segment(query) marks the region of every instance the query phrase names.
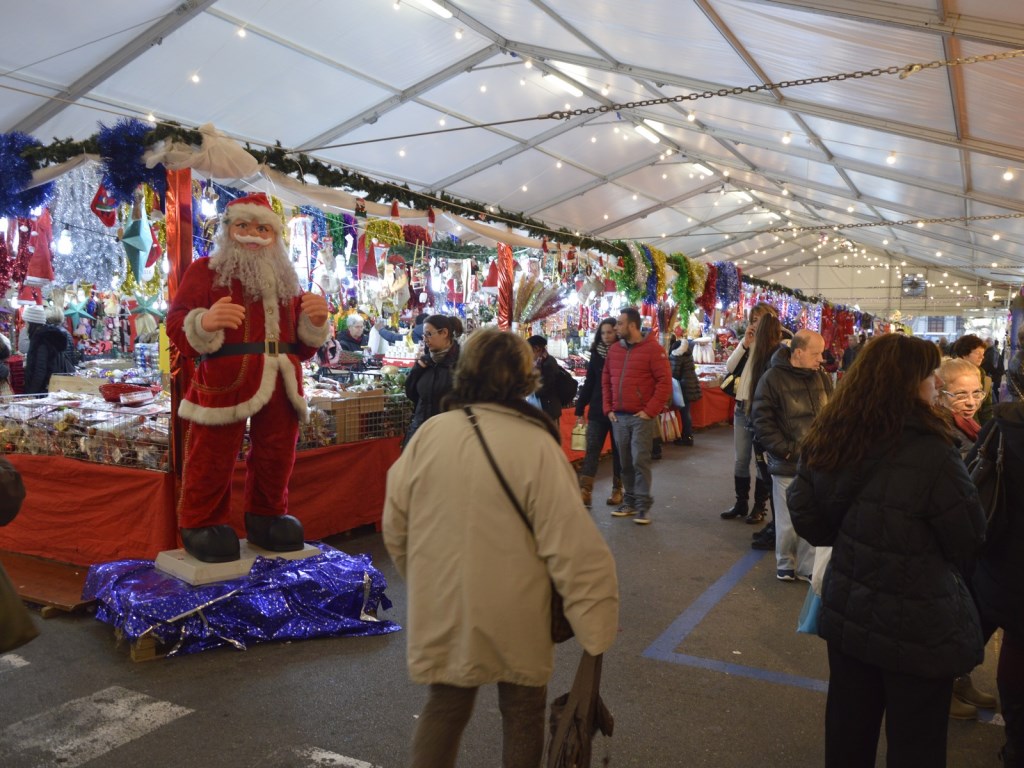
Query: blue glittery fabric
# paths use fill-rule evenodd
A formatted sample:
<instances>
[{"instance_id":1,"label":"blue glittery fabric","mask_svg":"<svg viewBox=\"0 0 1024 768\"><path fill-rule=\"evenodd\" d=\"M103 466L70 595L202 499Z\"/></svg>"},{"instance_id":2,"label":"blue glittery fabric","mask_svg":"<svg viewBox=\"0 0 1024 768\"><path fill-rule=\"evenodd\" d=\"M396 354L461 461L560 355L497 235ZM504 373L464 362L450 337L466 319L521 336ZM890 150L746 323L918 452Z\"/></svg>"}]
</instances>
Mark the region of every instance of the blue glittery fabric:
<instances>
[{"instance_id":1,"label":"blue glittery fabric","mask_svg":"<svg viewBox=\"0 0 1024 768\"><path fill-rule=\"evenodd\" d=\"M322 554L299 560L257 558L247 577L194 587L157 570L151 560L126 560L91 566L83 591L84 600L98 600L97 618L116 627L130 643L151 634L168 656L187 654L228 645L242 650L255 643L327 637L380 635L401 630L400 625L375 618L378 610L392 607L384 592L387 585L384 576L372 566L369 555L348 555L325 544L317 544Z\"/></svg>"}]
</instances>

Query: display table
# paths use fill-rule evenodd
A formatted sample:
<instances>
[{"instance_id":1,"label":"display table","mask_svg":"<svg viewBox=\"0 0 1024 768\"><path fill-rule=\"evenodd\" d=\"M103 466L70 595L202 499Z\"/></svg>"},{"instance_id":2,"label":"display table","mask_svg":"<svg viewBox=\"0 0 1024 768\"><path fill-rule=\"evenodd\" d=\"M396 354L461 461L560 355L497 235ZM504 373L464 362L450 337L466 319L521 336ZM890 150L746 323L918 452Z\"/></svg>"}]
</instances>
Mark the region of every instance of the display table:
<instances>
[{"instance_id":1,"label":"display table","mask_svg":"<svg viewBox=\"0 0 1024 768\"><path fill-rule=\"evenodd\" d=\"M702 398L690 404L690 414L694 428L701 428L724 422L731 422L735 403L735 399L724 393L719 386L701 384Z\"/></svg>"},{"instance_id":2,"label":"display table","mask_svg":"<svg viewBox=\"0 0 1024 768\"><path fill-rule=\"evenodd\" d=\"M0 549L80 565L88 565L128 558L153 559L161 550L178 548L173 476L166 473L98 464L60 457L13 454L7 457L22 475L27 491L22 510L14 522L0 529ZM314 540L380 521L383 508L387 470L399 456L401 438L388 438L298 451L289 489L289 508L303 523L307 540ZM246 465L238 463L235 469L232 487L232 525L244 537L242 500Z\"/></svg>"}]
</instances>

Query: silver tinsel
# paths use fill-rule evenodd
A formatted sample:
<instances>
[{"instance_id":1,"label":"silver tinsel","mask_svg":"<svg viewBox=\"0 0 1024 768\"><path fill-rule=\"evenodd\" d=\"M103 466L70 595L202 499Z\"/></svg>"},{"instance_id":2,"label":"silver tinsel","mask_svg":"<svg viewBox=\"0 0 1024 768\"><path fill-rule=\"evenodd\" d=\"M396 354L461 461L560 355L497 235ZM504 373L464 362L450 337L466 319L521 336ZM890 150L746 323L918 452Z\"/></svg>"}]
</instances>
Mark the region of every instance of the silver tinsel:
<instances>
[{"instance_id":1,"label":"silver tinsel","mask_svg":"<svg viewBox=\"0 0 1024 768\"><path fill-rule=\"evenodd\" d=\"M124 250L116 238L116 228L106 228L89 208L102 178L102 170L98 164L89 163L73 170L56 181L56 194L50 206L53 227L54 239L58 239L63 228L67 228L73 245L72 252L66 256L53 251L53 263L56 285L63 286L72 284L79 280L95 283L98 290L110 290L115 274L123 276Z\"/></svg>"}]
</instances>

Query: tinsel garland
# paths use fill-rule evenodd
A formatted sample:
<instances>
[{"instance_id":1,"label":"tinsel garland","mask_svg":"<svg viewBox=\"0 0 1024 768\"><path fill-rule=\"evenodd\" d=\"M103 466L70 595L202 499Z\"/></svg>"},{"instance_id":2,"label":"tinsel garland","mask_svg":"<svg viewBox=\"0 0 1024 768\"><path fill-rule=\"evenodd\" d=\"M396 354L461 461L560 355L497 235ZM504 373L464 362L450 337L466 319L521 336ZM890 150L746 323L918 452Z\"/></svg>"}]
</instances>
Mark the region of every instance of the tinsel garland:
<instances>
[{"instance_id":1,"label":"tinsel garland","mask_svg":"<svg viewBox=\"0 0 1024 768\"><path fill-rule=\"evenodd\" d=\"M54 251L53 264L56 284L61 286L83 281L96 284L99 290L110 289L112 276L122 272L122 263L125 257L124 251L112 232L108 233L90 210L90 203L101 181L101 169L96 164L87 163L62 176L55 181L56 191L50 210L55 232L67 227L72 243L72 253L64 255Z\"/></svg>"},{"instance_id":2,"label":"tinsel garland","mask_svg":"<svg viewBox=\"0 0 1024 768\"><path fill-rule=\"evenodd\" d=\"M657 278L656 294L659 299L664 295L667 289L667 277L666 273L667 255L662 251L652 246L648 245L647 247L650 252Z\"/></svg>"},{"instance_id":3,"label":"tinsel garland","mask_svg":"<svg viewBox=\"0 0 1024 768\"><path fill-rule=\"evenodd\" d=\"M431 238L426 228L418 225L405 225L402 227L405 244L416 246L418 244L431 245Z\"/></svg>"},{"instance_id":4,"label":"tinsel garland","mask_svg":"<svg viewBox=\"0 0 1024 768\"><path fill-rule=\"evenodd\" d=\"M635 262L636 287L640 291L641 299L646 293L647 278L650 270L639 246L634 242L629 241L627 245L629 256Z\"/></svg>"},{"instance_id":5,"label":"tinsel garland","mask_svg":"<svg viewBox=\"0 0 1024 768\"><path fill-rule=\"evenodd\" d=\"M13 264L7 242L7 232L0 230L0 295L6 294L11 285L11 281L13 269Z\"/></svg>"},{"instance_id":6,"label":"tinsel garland","mask_svg":"<svg viewBox=\"0 0 1024 768\"><path fill-rule=\"evenodd\" d=\"M695 298L690 286L690 271L689 260L683 253L672 253L668 258L669 262L677 272L677 276L672 286L672 297L679 308L680 316L687 319L696 307Z\"/></svg>"},{"instance_id":7,"label":"tinsel garland","mask_svg":"<svg viewBox=\"0 0 1024 768\"><path fill-rule=\"evenodd\" d=\"M708 265L695 259L690 259L688 263L689 286L691 294L693 295L695 300L703 294L708 275Z\"/></svg>"},{"instance_id":8,"label":"tinsel garland","mask_svg":"<svg viewBox=\"0 0 1024 768\"><path fill-rule=\"evenodd\" d=\"M716 289L718 297L722 304L726 308L733 304L738 303L740 295L740 281L738 268L734 263L725 261L715 262L717 270Z\"/></svg>"},{"instance_id":9,"label":"tinsel garland","mask_svg":"<svg viewBox=\"0 0 1024 768\"><path fill-rule=\"evenodd\" d=\"M343 255L347 244L346 236L351 236L353 244L357 238L356 218L350 214L327 213L326 216L329 232L332 239L333 250L335 255Z\"/></svg>"},{"instance_id":10,"label":"tinsel garland","mask_svg":"<svg viewBox=\"0 0 1024 768\"><path fill-rule=\"evenodd\" d=\"M161 163L149 169L141 159L148 146L147 140L151 130L150 126L140 120L123 118L110 127L101 123L97 141L105 169L103 183L109 193L120 203L131 203L135 188L142 183L148 183L163 199L166 192L166 170Z\"/></svg>"},{"instance_id":11,"label":"tinsel garland","mask_svg":"<svg viewBox=\"0 0 1024 768\"><path fill-rule=\"evenodd\" d=\"M639 303L642 298L643 294L639 287L636 271L636 262L631 253L627 250L627 254L621 258L621 262L622 266L621 270L613 272L612 276L616 284L617 290L625 294L630 303L634 304Z\"/></svg>"},{"instance_id":12,"label":"tinsel garland","mask_svg":"<svg viewBox=\"0 0 1024 768\"><path fill-rule=\"evenodd\" d=\"M696 300L697 305L704 309L705 313L709 317L713 316L717 299L717 292L716 288L717 276L717 267L713 264L707 264L707 274L703 292Z\"/></svg>"},{"instance_id":13,"label":"tinsel garland","mask_svg":"<svg viewBox=\"0 0 1024 768\"><path fill-rule=\"evenodd\" d=\"M35 139L25 133L14 132L0 135L0 216L7 217L29 216L32 209L45 205L52 195L55 188L53 182L29 189L24 189L31 181L33 171L39 167L38 161L25 156L26 151L43 146Z\"/></svg>"},{"instance_id":14,"label":"tinsel garland","mask_svg":"<svg viewBox=\"0 0 1024 768\"><path fill-rule=\"evenodd\" d=\"M325 214L319 206L304 205L299 208L300 214L310 218L310 254L309 275L313 274L319 261L319 253L328 234L328 226Z\"/></svg>"},{"instance_id":15,"label":"tinsel garland","mask_svg":"<svg viewBox=\"0 0 1024 768\"><path fill-rule=\"evenodd\" d=\"M365 226L365 233L368 241L375 240L380 244L390 246L405 244L404 236L401 225L388 219L373 219L368 221Z\"/></svg>"},{"instance_id":16,"label":"tinsel garland","mask_svg":"<svg viewBox=\"0 0 1024 768\"><path fill-rule=\"evenodd\" d=\"M657 294L658 278L652 254L649 248L646 244L640 244L639 248L644 265L647 271L646 280L644 284L644 292L643 303L653 307L657 302Z\"/></svg>"}]
</instances>

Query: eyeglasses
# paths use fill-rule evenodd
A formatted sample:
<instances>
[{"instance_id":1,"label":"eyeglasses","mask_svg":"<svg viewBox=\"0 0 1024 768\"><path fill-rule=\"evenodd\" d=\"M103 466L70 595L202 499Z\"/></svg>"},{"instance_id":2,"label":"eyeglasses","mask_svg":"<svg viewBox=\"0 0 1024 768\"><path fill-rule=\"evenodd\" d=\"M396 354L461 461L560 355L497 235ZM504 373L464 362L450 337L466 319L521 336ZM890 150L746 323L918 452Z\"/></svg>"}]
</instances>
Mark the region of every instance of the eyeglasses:
<instances>
[{"instance_id":1,"label":"eyeglasses","mask_svg":"<svg viewBox=\"0 0 1024 768\"><path fill-rule=\"evenodd\" d=\"M984 390L977 390L969 392L957 392L955 393L943 390L942 393L949 398L952 402L961 403L971 400L982 400L985 398L985 394Z\"/></svg>"}]
</instances>

